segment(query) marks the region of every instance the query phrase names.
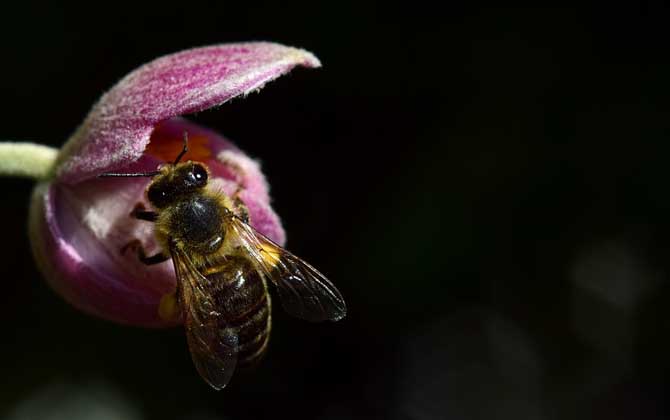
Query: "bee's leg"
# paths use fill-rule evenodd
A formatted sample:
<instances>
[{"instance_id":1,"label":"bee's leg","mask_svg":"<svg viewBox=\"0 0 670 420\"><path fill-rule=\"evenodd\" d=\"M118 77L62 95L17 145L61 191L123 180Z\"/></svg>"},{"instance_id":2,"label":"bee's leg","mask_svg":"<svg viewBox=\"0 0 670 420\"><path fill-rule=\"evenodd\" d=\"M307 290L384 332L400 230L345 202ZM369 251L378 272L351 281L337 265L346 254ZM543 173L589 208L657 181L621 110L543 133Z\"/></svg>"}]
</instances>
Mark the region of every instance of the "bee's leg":
<instances>
[{"instance_id":1,"label":"bee's leg","mask_svg":"<svg viewBox=\"0 0 670 420\"><path fill-rule=\"evenodd\" d=\"M245 204L242 200L240 196L243 188L239 187L235 192L232 197L234 208L234 213L246 223L249 223L249 213L247 208Z\"/></svg>"},{"instance_id":2,"label":"bee's leg","mask_svg":"<svg viewBox=\"0 0 670 420\"><path fill-rule=\"evenodd\" d=\"M151 256L147 256L143 247L141 243L138 239L134 239L122 247L120 251L122 255L129 249L130 249L136 252L139 260L146 265L153 265L167 261L170 257L160 252Z\"/></svg>"},{"instance_id":3,"label":"bee's leg","mask_svg":"<svg viewBox=\"0 0 670 420\"><path fill-rule=\"evenodd\" d=\"M160 252L152 256L146 257L143 252L138 252L138 257L143 264L148 265L153 265L161 263L167 261L170 257Z\"/></svg>"},{"instance_id":4,"label":"bee's leg","mask_svg":"<svg viewBox=\"0 0 670 420\"><path fill-rule=\"evenodd\" d=\"M146 221L155 222L158 217L158 213L151 211L146 211L144 205L141 203L137 203L133 210L130 214L131 216L137 219Z\"/></svg>"}]
</instances>

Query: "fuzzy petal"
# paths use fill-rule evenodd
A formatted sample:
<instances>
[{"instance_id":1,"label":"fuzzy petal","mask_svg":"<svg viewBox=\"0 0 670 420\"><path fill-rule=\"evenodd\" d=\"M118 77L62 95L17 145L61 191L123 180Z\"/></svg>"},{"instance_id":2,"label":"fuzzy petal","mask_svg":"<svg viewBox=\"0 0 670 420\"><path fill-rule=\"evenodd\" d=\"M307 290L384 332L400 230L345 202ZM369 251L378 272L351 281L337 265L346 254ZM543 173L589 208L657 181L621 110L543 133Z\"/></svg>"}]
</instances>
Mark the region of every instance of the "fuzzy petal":
<instances>
[{"instance_id":1,"label":"fuzzy petal","mask_svg":"<svg viewBox=\"0 0 670 420\"><path fill-rule=\"evenodd\" d=\"M57 175L58 181L73 184L92 177L102 172L116 170L138 160L145 149L156 124L172 117L204 110L223 103L239 95L244 95L259 89L267 82L289 71L297 65L312 67L320 66L318 59L307 51L271 43L244 43L213 46L188 50L160 58L141 67L129 74L100 99L83 123L64 147L61 153Z\"/></svg>"}]
</instances>

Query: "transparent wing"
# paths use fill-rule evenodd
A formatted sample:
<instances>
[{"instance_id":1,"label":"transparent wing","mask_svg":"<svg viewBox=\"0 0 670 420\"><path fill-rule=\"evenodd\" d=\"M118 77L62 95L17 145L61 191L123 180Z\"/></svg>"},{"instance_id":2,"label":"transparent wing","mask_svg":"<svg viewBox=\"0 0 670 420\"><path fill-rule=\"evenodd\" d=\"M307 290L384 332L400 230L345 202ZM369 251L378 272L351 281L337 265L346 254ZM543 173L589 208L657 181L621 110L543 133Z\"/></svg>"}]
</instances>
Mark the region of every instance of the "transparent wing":
<instances>
[{"instance_id":1,"label":"transparent wing","mask_svg":"<svg viewBox=\"0 0 670 420\"><path fill-rule=\"evenodd\" d=\"M235 332L226 326L221 313L217 311L212 294L216 286L211 284L194 266L188 255L175 246L171 246L171 252L180 291L180 302L184 312L184 324L188 343L191 355L196 368L204 380L217 390L224 388L231 378L236 366L238 349L238 338Z\"/></svg>"},{"instance_id":2,"label":"transparent wing","mask_svg":"<svg viewBox=\"0 0 670 420\"><path fill-rule=\"evenodd\" d=\"M290 314L299 318L314 322L326 320L338 321L346 315L346 305L342 296L335 286L322 274L309 264L281 247L235 216L231 216L230 221L230 227L239 240L241 246L246 250L263 274L276 286L284 309Z\"/></svg>"}]
</instances>

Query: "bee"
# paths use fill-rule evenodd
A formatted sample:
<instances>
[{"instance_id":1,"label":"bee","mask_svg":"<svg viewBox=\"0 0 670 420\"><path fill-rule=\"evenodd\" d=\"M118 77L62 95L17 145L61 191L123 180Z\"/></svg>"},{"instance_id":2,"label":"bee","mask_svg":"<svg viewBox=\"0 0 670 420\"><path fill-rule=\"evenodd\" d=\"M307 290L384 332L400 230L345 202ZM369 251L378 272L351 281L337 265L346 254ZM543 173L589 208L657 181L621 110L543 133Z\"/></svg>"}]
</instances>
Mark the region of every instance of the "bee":
<instances>
[{"instance_id":1,"label":"bee","mask_svg":"<svg viewBox=\"0 0 670 420\"><path fill-rule=\"evenodd\" d=\"M284 308L289 314L308 321L341 320L347 313L343 297L334 285L315 268L251 227L247 209L237 193L231 197L213 189L208 181L210 174L208 167L201 162L181 161L188 149L188 138L185 132L183 149L172 163L163 164L156 171L140 173L105 173L99 177L152 177L146 189L146 198L154 209L148 211L139 203L131 213L131 217L154 223L154 234L162 249L158 254L147 256L139 240L133 240L121 249L122 254L132 248L143 263L150 265L172 259L177 280L175 293L164 296L159 306L159 315L165 319L183 318L188 345L195 367L204 380L217 390L224 388L231 378L235 368L254 365L267 350L271 327L271 301L267 283L274 284Z\"/></svg>"}]
</instances>

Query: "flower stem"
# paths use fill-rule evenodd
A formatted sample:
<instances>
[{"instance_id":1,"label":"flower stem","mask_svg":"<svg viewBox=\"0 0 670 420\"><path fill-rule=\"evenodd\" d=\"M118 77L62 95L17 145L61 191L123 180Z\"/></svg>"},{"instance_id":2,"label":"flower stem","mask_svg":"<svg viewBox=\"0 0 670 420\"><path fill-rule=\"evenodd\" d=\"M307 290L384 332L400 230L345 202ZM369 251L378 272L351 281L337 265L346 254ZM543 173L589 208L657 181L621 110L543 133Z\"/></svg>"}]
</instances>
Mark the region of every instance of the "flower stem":
<instances>
[{"instance_id":1,"label":"flower stem","mask_svg":"<svg viewBox=\"0 0 670 420\"><path fill-rule=\"evenodd\" d=\"M29 143L0 142L0 176L5 176L24 177L36 179L42 179L48 176L51 172L56 160L58 154L58 150L47 146Z\"/></svg>"}]
</instances>

